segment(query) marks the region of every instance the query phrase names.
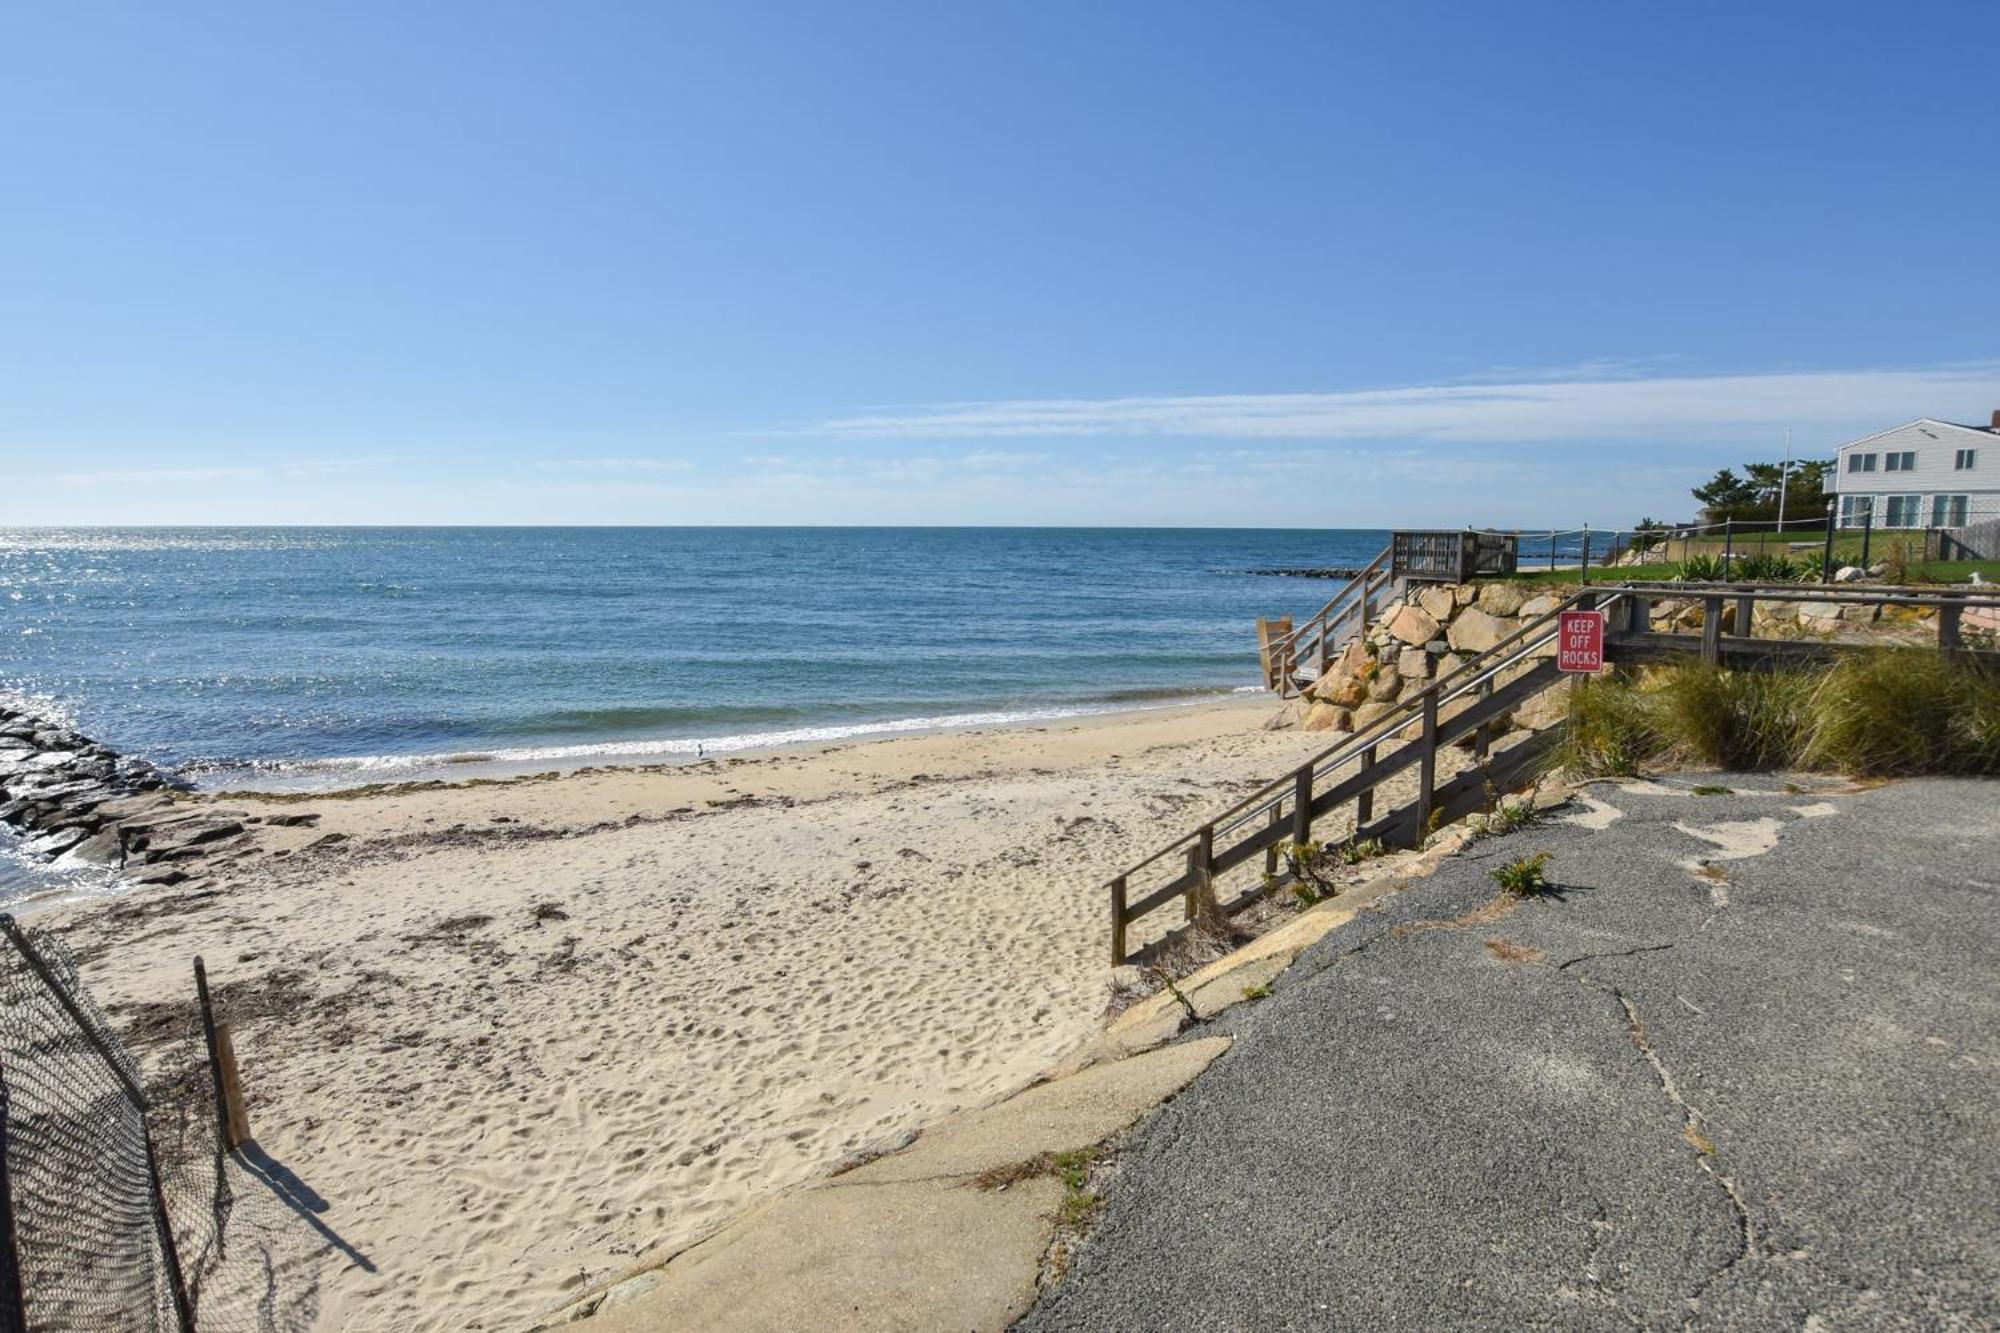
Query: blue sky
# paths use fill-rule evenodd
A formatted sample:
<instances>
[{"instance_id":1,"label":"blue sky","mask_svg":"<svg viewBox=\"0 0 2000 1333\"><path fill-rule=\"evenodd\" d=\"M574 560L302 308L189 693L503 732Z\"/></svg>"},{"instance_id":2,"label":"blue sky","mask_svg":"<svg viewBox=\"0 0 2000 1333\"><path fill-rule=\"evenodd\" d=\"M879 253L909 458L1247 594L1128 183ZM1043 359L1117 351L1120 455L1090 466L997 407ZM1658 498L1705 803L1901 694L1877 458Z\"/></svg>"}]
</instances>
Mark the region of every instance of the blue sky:
<instances>
[{"instance_id":1,"label":"blue sky","mask_svg":"<svg viewBox=\"0 0 2000 1333\"><path fill-rule=\"evenodd\" d=\"M2000 403L2000 120L1993 97L2000 5L774 5L18 5L0 59L0 522L321 522L1616 523L1688 512L1687 488L1723 463L1778 455L1789 426L1803 455L1920 414L1983 422Z\"/></svg>"}]
</instances>

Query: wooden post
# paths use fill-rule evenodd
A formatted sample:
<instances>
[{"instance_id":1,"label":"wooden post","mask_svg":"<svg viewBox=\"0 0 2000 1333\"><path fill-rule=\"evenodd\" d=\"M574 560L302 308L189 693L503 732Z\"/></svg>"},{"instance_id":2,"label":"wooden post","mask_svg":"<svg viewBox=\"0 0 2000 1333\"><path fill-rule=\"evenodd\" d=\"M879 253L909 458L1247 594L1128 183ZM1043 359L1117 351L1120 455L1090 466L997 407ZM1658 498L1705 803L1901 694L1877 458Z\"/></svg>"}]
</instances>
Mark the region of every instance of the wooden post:
<instances>
[{"instance_id":1,"label":"wooden post","mask_svg":"<svg viewBox=\"0 0 2000 1333\"><path fill-rule=\"evenodd\" d=\"M1296 844L1310 842L1312 825L1311 810L1313 791L1313 766L1309 763L1296 770L1294 787L1293 840Z\"/></svg>"},{"instance_id":2,"label":"wooden post","mask_svg":"<svg viewBox=\"0 0 2000 1333\"><path fill-rule=\"evenodd\" d=\"M223 1080L226 1138L226 1147L232 1151L252 1138L242 1092L240 1075L234 1051L229 1024L224 1022L216 1025L216 1040Z\"/></svg>"},{"instance_id":3,"label":"wooden post","mask_svg":"<svg viewBox=\"0 0 2000 1333\"><path fill-rule=\"evenodd\" d=\"M1278 845L1274 842L1265 849L1264 862L1264 869L1267 876L1275 875L1279 858ZM1275 829L1282 821L1281 801L1273 801L1269 810L1267 820L1267 827Z\"/></svg>"},{"instance_id":4,"label":"wooden post","mask_svg":"<svg viewBox=\"0 0 2000 1333\"><path fill-rule=\"evenodd\" d=\"M1748 638L1754 636L1754 608L1755 596L1746 594L1739 597L1736 602L1736 622L1735 631L1738 636Z\"/></svg>"},{"instance_id":5,"label":"wooden post","mask_svg":"<svg viewBox=\"0 0 2000 1333\"><path fill-rule=\"evenodd\" d=\"M1121 966L1125 962L1127 950L1127 878L1122 875L1111 881L1111 937L1112 967Z\"/></svg>"},{"instance_id":6,"label":"wooden post","mask_svg":"<svg viewBox=\"0 0 2000 1333\"><path fill-rule=\"evenodd\" d=\"M1422 731L1418 796L1416 809L1417 831L1414 846L1421 847L1428 834L1435 793L1437 726L1438 722L1437 685L1433 682L1422 695Z\"/></svg>"},{"instance_id":7,"label":"wooden post","mask_svg":"<svg viewBox=\"0 0 2000 1333\"><path fill-rule=\"evenodd\" d=\"M1372 787L1362 791L1357 798L1355 828L1357 834L1373 817L1374 791ZM1377 748L1372 746L1365 749L1360 756L1360 764L1363 770L1371 768L1377 760Z\"/></svg>"},{"instance_id":8,"label":"wooden post","mask_svg":"<svg viewBox=\"0 0 2000 1333\"><path fill-rule=\"evenodd\" d=\"M1185 895L1185 916L1188 921L1195 921L1201 914L1203 902L1213 902L1213 840L1214 830L1212 825L1206 825L1197 831L1196 847L1190 849L1189 866L1196 876L1196 881Z\"/></svg>"},{"instance_id":9,"label":"wooden post","mask_svg":"<svg viewBox=\"0 0 2000 1333\"><path fill-rule=\"evenodd\" d=\"M1708 596L1703 600L1704 612L1701 653L1702 660L1712 666L1720 663L1721 616L1723 600L1720 596Z\"/></svg>"},{"instance_id":10,"label":"wooden post","mask_svg":"<svg viewBox=\"0 0 2000 1333\"><path fill-rule=\"evenodd\" d=\"M1628 634L1633 634L1649 632L1651 609L1649 597L1637 594L1628 594L1625 599L1625 629Z\"/></svg>"},{"instance_id":11,"label":"wooden post","mask_svg":"<svg viewBox=\"0 0 2000 1333\"><path fill-rule=\"evenodd\" d=\"M1940 605L1938 619L1938 643L1940 652L1955 656L1963 650L1962 639L1962 618L1963 606L1946 602Z\"/></svg>"},{"instance_id":12,"label":"wooden post","mask_svg":"<svg viewBox=\"0 0 2000 1333\"><path fill-rule=\"evenodd\" d=\"M1489 724L1482 723L1474 729L1474 752L1477 759L1483 762L1487 759L1490 747ZM1492 679L1490 675L1480 682L1478 689L1478 699L1483 702L1490 698L1492 691Z\"/></svg>"}]
</instances>

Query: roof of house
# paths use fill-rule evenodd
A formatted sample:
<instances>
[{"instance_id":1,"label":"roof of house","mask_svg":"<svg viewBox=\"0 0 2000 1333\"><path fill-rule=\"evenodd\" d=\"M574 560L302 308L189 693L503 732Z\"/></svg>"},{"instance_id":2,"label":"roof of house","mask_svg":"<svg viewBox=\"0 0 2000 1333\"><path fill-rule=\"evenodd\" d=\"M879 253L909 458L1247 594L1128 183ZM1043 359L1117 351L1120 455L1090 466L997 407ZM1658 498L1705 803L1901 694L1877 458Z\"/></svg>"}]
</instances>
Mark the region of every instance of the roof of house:
<instances>
[{"instance_id":1,"label":"roof of house","mask_svg":"<svg viewBox=\"0 0 2000 1333\"><path fill-rule=\"evenodd\" d=\"M1838 446L1841 450L1868 443L1911 426L1935 426L1972 433L1986 437L2000 435L1993 427L1963 424L1930 418L1919 418L1914 421L1901 424Z\"/></svg>"}]
</instances>

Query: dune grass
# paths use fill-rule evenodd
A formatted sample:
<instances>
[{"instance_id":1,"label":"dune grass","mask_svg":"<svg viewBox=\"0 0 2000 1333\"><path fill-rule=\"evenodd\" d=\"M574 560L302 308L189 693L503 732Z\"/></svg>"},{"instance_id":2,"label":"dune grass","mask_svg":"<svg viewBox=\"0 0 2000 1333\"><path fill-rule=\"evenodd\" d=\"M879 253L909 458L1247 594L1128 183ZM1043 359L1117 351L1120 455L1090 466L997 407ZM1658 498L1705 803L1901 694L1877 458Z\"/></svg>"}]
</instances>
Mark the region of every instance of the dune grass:
<instances>
[{"instance_id":1,"label":"dune grass","mask_svg":"<svg viewBox=\"0 0 2000 1333\"><path fill-rule=\"evenodd\" d=\"M1849 656L1826 668L1739 672L1692 662L1582 682L1576 690L1556 763L1576 775L1631 776L1653 763L1682 762L1728 769L1796 768L1876 777L1927 773L2000 774L2000 671L1921 648L1885 648Z\"/></svg>"}]
</instances>

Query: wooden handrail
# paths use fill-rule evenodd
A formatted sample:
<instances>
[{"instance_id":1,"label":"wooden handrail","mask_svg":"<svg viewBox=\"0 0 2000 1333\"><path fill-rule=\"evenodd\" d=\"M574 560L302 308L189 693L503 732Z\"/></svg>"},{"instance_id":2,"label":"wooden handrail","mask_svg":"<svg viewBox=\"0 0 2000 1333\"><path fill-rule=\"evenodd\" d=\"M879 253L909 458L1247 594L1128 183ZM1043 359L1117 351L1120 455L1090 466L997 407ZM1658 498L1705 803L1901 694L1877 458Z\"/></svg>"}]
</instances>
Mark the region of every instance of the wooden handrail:
<instances>
[{"instance_id":1,"label":"wooden handrail","mask_svg":"<svg viewBox=\"0 0 2000 1333\"><path fill-rule=\"evenodd\" d=\"M1713 662L1743 651L1745 637L1726 638L1720 631L1724 601L1734 601L1739 627L1748 630L1758 601L1937 607L1941 651L1964 653L1959 629L1962 610L1969 607L2000 607L2000 594L1972 590L1858 589L1846 586L1722 583L1716 584L1632 583L1578 587L1555 606L1398 703L1363 729L1348 735L1125 870L1112 881L1115 958L1122 962L1128 923L1177 896L1185 896L1191 918L1219 875L1263 851L1270 870L1281 841L1308 841L1314 814L1357 801L1356 837L1372 817L1373 787L1415 762L1423 764L1414 824L1420 838L1430 812L1463 814L1469 798L1464 775L1439 788L1434 767L1436 746L1466 734L1482 736L1485 725L1554 682L1548 663L1496 689L1498 676L1542 652L1555 635L1561 612L1578 608L1620 609L1614 641L1629 643L1635 652L1657 654L1672 647L1650 632L1650 603L1667 597L1701 601L1705 612L1698 644L1701 657ZM1176 852L1187 858L1184 873L1127 905L1134 876ZM1422 739L1378 759L1383 744L1415 722L1422 722ZM1361 770L1329 790L1317 790L1320 779L1359 759ZM1408 836L1410 810L1388 814L1377 826ZM1446 721L1439 710L1470 693L1479 698ZM1285 800L1292 801L1290 820L1284 817Z\"/></svg>"}]
</instances>

